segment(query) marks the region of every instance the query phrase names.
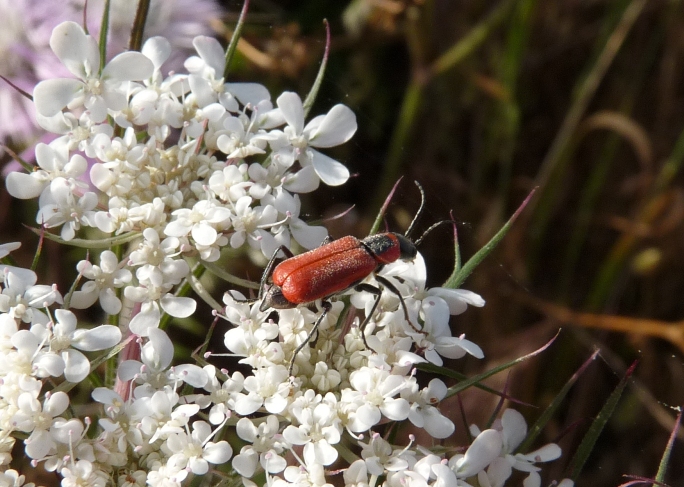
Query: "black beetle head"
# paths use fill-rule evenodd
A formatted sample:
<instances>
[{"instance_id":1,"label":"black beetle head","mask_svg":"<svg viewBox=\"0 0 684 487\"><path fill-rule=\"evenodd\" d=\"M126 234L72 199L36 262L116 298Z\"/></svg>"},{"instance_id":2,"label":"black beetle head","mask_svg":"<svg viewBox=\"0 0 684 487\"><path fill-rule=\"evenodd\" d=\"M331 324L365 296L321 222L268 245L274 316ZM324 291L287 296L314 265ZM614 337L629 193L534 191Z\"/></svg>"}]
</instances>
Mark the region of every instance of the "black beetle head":
<instances>
[{"instance_id":1,"label":"black beetle head","mask_svg":"<svg viewBox=\"0 0 684 487\"><path fill-rule=\"evenodd\" d=\"M400 259L409 261L410 260L414 260L417 254L417 249L415 244L408 238L400 234L394 233L399 243L400 251Z\"/></svg>"},{"instance_id":2,"label":"black beetle head","mask_svg":"<svg viewBox=\"0 0 684 487\"><path fill-rule=\"evenodd\" d=\"M289 309L297 307L297 304L291 302L285 298L280 287L281 286L273 285L267 290L259 307L259 311L263 312L270 308L277 309Z\"/></svg>"}]
</instances>

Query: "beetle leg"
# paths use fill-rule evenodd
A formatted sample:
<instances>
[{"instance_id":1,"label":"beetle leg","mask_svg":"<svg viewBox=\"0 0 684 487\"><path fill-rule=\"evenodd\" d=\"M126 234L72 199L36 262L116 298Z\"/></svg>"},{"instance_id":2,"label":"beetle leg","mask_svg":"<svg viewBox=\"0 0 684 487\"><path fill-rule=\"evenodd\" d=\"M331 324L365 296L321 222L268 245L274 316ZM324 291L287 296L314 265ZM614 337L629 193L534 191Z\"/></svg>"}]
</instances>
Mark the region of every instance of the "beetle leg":
<instances>
[{"instance_id":1,"label":"beetle leg","mask_svg":"<svg viewBox=\"0 0 684 487\"><path fill-rule=\"evenodd\" d=\"M332 304L330 302L323 300L321 304L323 311L314 324L312 329L305 339L295 350L291 359L289 366L288 372L291 377L295 360L297 355L311 339L316 332L320 324L332 308Z\"/></svg>"},{"instance_id":2,"label":"beetle leg","mask_svg":"<svg viewBox=\"0 0 684 487\"><path fill-rule=\"evenodd\" d=\"M270 259L263 273L260 285L259 292L257 300L262 300L265 292L266 284L274 269L276 260L279 253L281 251L285 254L286 258L290 258L294 256L293 252L288 248L282 245L276 249Z\"/></svg>"},{"instance_id":3,"label":"beetle leg","mask_svg":"<svg viewBox=\"0 0 684 487\"><path fill-rule=\"evenodd\" d=\"M417 332L425 334L425 332L418 328L411 320L408 313L407 307L403 298L400 292L392 282L383 277L376 274L375 277L377 281L396 295L399 299L405 315L406 320L413 329Z\"/></svg>"},{"instance_id":4,"label":"beetle leg","mask_svg":"<svg viewBox=\"0 0 684 487\"><path fill-rule=\"evenodd\" d=\"M354 289L357 291L364 291L375 295L375 301L370 311L363 321L359 326L364 344L367 349L374 351L369 345L366 340L364 330L371 318L374 314L379 304L380 298L381 298L382 290L379 288L370 284L362 283L355 286Z\"/></svg>"}]
</instances>

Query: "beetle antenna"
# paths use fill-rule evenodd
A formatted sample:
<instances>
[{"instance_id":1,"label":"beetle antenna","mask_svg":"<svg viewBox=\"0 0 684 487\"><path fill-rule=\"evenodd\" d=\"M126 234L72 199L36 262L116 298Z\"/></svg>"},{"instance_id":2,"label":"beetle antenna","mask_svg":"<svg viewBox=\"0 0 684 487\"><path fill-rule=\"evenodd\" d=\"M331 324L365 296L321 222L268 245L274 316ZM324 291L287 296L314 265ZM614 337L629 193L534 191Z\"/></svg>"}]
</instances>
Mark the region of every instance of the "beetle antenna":
<instances>
[{"instance_id":1,"label":"beetle antenna","mask_svg":"<svg viewBox=\"0 0 684 487\"><path fill-rule=\"evenodd\" d=\"M414 243L416 246L420 245L420 244L425 237L433 230L439 226L446 223L453 223L453 221L451 220L443 220L435 223L426 230Z\"/></svg>"},{"instance_id":2,"label":"beetle antenna","mask_svg":"<svg viewBox=\"0 0 684 487\"><path fill-rule=\"evenodd\" d=\"M405 237L409 238L410 233L412 232L418 219L423 211L425 200L425 195L424 191L422 187L418 181L414 181L420 192L421 196L421 203L418 210L415 215L408 228L405 234Z\"/></svg>"}]
</instances>

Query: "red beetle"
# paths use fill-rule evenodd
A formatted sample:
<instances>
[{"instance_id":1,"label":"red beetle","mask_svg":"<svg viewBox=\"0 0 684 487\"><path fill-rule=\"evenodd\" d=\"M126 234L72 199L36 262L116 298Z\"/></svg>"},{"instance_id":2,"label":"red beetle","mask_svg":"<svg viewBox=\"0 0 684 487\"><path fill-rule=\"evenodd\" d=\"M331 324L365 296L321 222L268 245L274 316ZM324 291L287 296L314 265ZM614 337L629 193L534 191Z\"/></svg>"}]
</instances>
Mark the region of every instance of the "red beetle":
<instances>
[{"instance_id":1,"label":"red beetle","mask_svg":"<svg viewBox=\"0 0 684 487\"><path fill-rule=\"evenodd\" d=\"M425 199L422 187L416 182L421 194L421 204L405 235L392 232L375 234L360 240L352 236L347 236L331 242L326 242L317 248L296 256L287 248L283 246L276 250L265 269L261 283L258 299L261 299L260 312L269 308L280 309L294 308L301 304L311 303L320 299L324 310L306 339L295 351L290 366L291 373L296 355L306 344L331 308L328 298L352 288L376 294L376 300L370 312L359 328L363 329L378 306L382 290L374 285L360 282L370 275L376 273L375 278L381 285L394 293L399 297L407 321L411 324L405 303L398 289L388 280L376 274L386 265L399 260L412 261L417 255L416 246L433 228L447 221L442 221L433 225L414 243L408 237L422 211ZM275 262L280 251L284 252L287 258L275 266Z\"/></svg>"}]
</instances>

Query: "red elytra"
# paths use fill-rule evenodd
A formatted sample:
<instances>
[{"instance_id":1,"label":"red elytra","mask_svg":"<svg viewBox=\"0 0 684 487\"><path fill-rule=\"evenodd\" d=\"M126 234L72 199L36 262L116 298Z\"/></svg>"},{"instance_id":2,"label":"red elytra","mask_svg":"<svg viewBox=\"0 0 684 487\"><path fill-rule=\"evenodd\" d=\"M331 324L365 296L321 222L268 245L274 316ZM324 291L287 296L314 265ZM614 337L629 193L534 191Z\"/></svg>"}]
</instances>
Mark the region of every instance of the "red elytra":
<instances>
[{"instance_id":1,"label":"red elytra","mask_svg":"<svg viewBox=\"0 0 684 487\"><path fill-rule=\"evenodd\" d=\"M272 292L266 295L271 299L265 299L261 306L277 308L295 306L335 295L354 286L384 265L395 261L401 258L407 260L413 259L416 254L415 245L403 236L391 233L376 234L361 241L353 236L344 237L302 254L287 259L277 265L273 271L271 278L273 285L279 287L285 302L279 299L273 299Z\"/></svg>"}]
</instances>

